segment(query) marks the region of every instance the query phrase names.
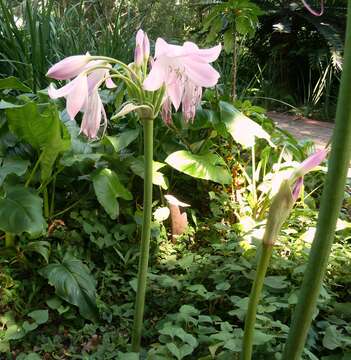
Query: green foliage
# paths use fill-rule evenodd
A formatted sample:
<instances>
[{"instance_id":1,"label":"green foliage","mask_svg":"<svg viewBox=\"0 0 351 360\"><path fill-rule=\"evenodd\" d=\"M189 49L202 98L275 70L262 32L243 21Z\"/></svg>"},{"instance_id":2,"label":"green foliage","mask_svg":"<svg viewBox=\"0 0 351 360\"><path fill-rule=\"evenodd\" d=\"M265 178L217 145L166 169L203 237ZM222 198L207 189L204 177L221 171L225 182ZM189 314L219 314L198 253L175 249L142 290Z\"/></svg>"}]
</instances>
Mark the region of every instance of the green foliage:
<instances>
[{"instance_id":1,"label":"green foliage","mask_svg":"<svg viewBox=\"0 0 351 360\"><path fill-rule=\"evenodd\" d=\"M7 89L14 90L18 90L24 92L31 92L31 89L27 86L18 80L18 78L12 76L4 79L0 79L0 90Z\"/></svg>"},{"instance_id":2,"label":"green foliage","mask_svg":"<svg viewBox=\"0 0 351 360\"><path fill-rule=\"evenodd\" d=\"M119 205L117 199L119 197L125 200L131 200L133 196L121 183L116 173L109 169L102 169L93 174L92 177L94 188L98 200L112 219L116 219L119 214Z\"/></svg>"},{"instance_id":3,"label":"green foliage","mask_svg":"<svg viewBox=\"0 0 351 360\"><path fill-rule=\"evenodd\" d=\"M14 234L19 234L26 232L34 236L34 235L38 236L42 234L46 227L46 222L42 215L42 200L29 189L18 186L6 188L4 196L0 198L0 230Z\"/></svg>"},{"instance_id":4,"label":"green foliage","mask_svg":"<svg viewBox=\"0 0 351 360\"><path fill-rule=\"evenodd\" d=\"M89 270L81 261L67 254L66 254L62 262L55 264L51 264L40 270L40 274L48 279L49 283L50 284L55 287L55 291L57 295L66 301L74 305L78 306L81 315L85 318L91 320L96 320L97 316L96 305L96 283Z\"/></svg>"},{"instance_id":5,"label":"green foliage","mask_svg":"<svg viewBox=\"0 0 351 360\"><path fill-rule=\"evenodd\" d=\"M222 101L219 104L221 116L222 121L224 122L227 129L235 141L244 147L252 147L255 143L257 138L262 138L266 140L270 145L274 147L274 144L270 141L270 136L262 127L239 111L235 107L228 103Z\"/></svg>"},{"instance_id":6,"label":"green foliage","mask_svg":"<svg viewBox=\"0 0 351 360\"><path fill-rule=\"evenodd\" d=\"M70 138L68 132L61 122L56 108L53 104L40 110L40 106L33 102L29 102L21 107L6 110L10 130L20 139L32 145L36 150L40 151L41 178L44 182L50 177L54 163L59 154L64 151L69 149L70 145Z\"/></svg>"},{"instance_id":7,"label":"green foliage","mask_svg":"<svg viewBox=\"0 0 351 360\"><path fill-rule=\"evenodd\" d=\"M198 178L217 182L221 184L227 184L231 182L231 177L229 171L225 167L225 163L223 159L217 155L208 153L203 155L196 155L186 151L182 150L171 154L167 157L165 161L170 165L176 169L183 172L188 175Z\"/></svg>"},{"instance_id":8,"label":"green foliage","mask_svg":"<svg viewBox=\"0 0 351 360\"><path fill-rule=\"evenodd\" d=\"M112 2L100 8L100 2L76 2L65 9L62 2L48 2L52 7L20 8L9 6L1 14L0 32L5 35L0 41L3 57L12 61L0 63L0 72L7 75L21 74L21 81L12 77L0 80L0 134L0 229L17 234L15 246L11 250L0 248L0 351L5 354L13 351L18 359L78 356L85 359L136 359L135 354L128 353L135 290L141 217L143 167L141 126L132 113L108 124L106 136L92 143L79 134L79 120L71 122L59 103L51 104L44 90L33 95L29 87L48 84L44 76L48 66L65 55L83 53L87 50L132 59L133 33L139 25L159 33L162 25L167 36L179 39L194 28L194 20L218 5L242 7L242 13L219 11L204 31L214 41L223 40L227 53L232 51L233 34L229 18L235 21L239 40L256 35L240 47L247 61L240 69L240 81L255 95L256 77L251 87L245 76L251 76L257 58L276 60L281 49L276 48L273 57L259 51L253 59L247 46L255 45L263 32L272 35L270 26L257 27L258 10L252 3L235 1L211 6L193 6L186 1L176 4L160 1L152 8L148 2ZM189 225L184 234L171 243L169 221L155 217L152 226L151 252L143 356L149 359L240 359L243 321L268 206L281 177L311 152L311 144L300 142L274 125L262 108L248 101L229 102L221 83L217 89L206 91L193 123L187 123L176 113L170 127L155 119L154 182L155 186L154 210L165 206L164 196L168 191L192 206L186 210ZM258 309L255 360L268 359L280 356L307 259L325 173L319 170L306 176L303 196L294 209L289 223L283 228L264 287L263 300ZM350 335L350 264L351 258L349 217L351 200L347 189L341 223L347 225L338 230L331 260L305 351L304 358L327 360L348 358L351 352ZM109 116L114 105L123 104L125 89L119 89L117 95L107 90L101 94ZM22 15L25 24L22 29L11 21L11 12ZM176 9L180 18L167 22L160 12L173 18L172 9ZM46 201L50 215L44 220L42 206ZM222 80L228 79L223 69L228 59L223 55ZM264 22L272 14L268 12L259 19ZM266 49L267 41L260 41L261 51ZM309 28L299 33L314 36ZM185 26L186 19L191 18L191 25Z\"/></svg>"}]
</instances>

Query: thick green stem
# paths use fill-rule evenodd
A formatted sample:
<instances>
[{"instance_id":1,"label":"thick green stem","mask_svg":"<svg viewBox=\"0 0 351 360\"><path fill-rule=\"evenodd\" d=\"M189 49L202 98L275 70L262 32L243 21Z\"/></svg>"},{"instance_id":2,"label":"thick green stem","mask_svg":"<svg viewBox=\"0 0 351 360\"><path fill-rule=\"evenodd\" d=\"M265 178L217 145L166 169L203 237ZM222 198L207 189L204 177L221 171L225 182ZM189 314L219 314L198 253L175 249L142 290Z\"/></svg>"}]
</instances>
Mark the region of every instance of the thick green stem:
<instances>
[{"instance_id":1,"label":"thick green stem","mask_svg":"<svg viewBox=\"0 0 351 360\"><path fill-rule=\"evenodd\" d=\"M139 352L140 350L141 335L142 331L144 310L147 276L149 252L151 225L152 199L152 177L153 155L153 120L149 119L143 119L144 129L144 166L145 170L144 185L143 223L141 241L137 289L135 309L131 348L132 352Z\"/></svg>"},{"instance_id":2,"label":"thick green stem","mask_svg":"<svg viewBox=\"0 0 351 360\"><path fill-rule=\"evenodd\" d=\"M44 153L42 152L40 156L38 158L28 178L24 186L27 187L29 186L31 181L34 176L37 169L41 161L42 157Z\"/></svg>"},{"instance_id":3,"label":"thick green stem","mask_svg":"<svg viewBox=\"0 0 351 360\"><path fill-rule=\"evenodd\" d=\"M245 319L245 325L243 341L242 360L251 360L252 356L253 341L255 324L256 318L257 307L261 294L264 282L265 277L271 256L272 252L273 245L263 243L262 246L261 253L259 257L256 273L255 279L251 290L248 307L247 313Z\"/></svg>"},{"instance_id":4,"label":"thick green stem","mask_svg":"<svg viewBox=\"0 0 351 360\"><path fill-rule=\"evenodd\" d=\"M5 247L8 248L10 247L14 247L15 243L15 236L11 233L5 233Z\"/></svg>"},{"instance_id":5,"label":"thick green stem","mask_svg":"<svg viewBox=\"0 0 351 360\"><path fill-rule=\"evenodd\" d=\"M333 136L332 147L328 165L329 168L322 197L316 233L312 246L298 301L292 322L286 346L283 355L283 360L299 360L303 352L305 342L312 320L320 290L328 263L329 256L333 242L335 229L343 199L347 172L349 166L351 151L351 103L350 99L351 89L351 0L348 0L348 15L343 69L337 107L335 128Z\"/></svg>"}]
</instances>

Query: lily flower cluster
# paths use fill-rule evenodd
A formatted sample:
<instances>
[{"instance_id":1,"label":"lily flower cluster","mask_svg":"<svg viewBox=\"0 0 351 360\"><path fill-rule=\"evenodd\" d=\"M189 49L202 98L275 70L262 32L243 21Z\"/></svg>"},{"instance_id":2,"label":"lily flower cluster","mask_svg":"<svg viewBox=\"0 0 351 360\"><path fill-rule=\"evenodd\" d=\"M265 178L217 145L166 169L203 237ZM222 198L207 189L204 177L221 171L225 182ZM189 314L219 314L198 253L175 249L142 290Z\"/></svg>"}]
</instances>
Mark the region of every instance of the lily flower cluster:
<instances>
[{"instance_id":1,"label":"lily flower cluster","mask_svg":"<svg viewBox=\"0 0 351 360\"><path fill-rule=\"evenodd\" d=\"M197 45L191 42L185 42L182 46L169 44L161 38L156 40L154 57L150 58L150 44L147 34L140 29L136 36L136 44L133 63L128 65L115 59L101 56L81 55L70 56L54 65L49 69L47 76L57 80L71 80L67 84L57 90L51 83L48 90L49 96L54 99L65 97L67 113L73 121L79 112L83 113L80 131L90 138L95 138L101 126L102 119L105 128L107 124L107 118L102 101L99 95L99 87L104 84L109 90L117 87L112 79L123 81L128 91L129 98L127 103L114 117L122 116L131 111L137 111L142 119L146 118L153 119L160 113L165 123L169 124L172 120L172 104L176 112L182 104L182 112L185 121L192 121L195 116L196 109L200 103L202 94L202 88L215 86L219 78L219 74L210 64L218 58L221 50L221 45L208 49L199 49Z\"/></svg>"}]
</instances>

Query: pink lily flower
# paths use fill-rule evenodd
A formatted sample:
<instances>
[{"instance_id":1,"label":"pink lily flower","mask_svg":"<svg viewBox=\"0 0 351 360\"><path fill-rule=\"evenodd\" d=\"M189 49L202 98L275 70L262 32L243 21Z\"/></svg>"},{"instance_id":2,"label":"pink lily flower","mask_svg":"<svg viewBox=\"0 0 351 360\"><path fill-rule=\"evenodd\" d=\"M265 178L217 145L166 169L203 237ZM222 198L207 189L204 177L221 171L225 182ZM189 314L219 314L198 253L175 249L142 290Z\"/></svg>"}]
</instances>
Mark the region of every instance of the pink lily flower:
<instances>
[{"instance_id":1,"label":"pink lily flower","mask_svg":"<svg viewBox=\"0 0 351 360\"><path fill-rule=\"evenodd\" d=\"M292 191L292 197L295 203L298 198L300 194L303 183L303 176L312 170L323 162L327 156L329 149L325 148L315 152L302 162L298 168L295 171L292 176L293 180L295 178Z\"/></svg>"},{"instance_id":2,"label":"pink lily flower","mask_svg":"<svg viewBox=\"0 0 351 360\"><path fill-rule=\"evenodd\" d=\"M169 44L159 37L156 42L155 51L155 60L149 74L143 83L145 90L151 91L155 91L165 85L166 91L166 95L165 99L169 98L176 111L183 102L183 112L185 120L190 120L194 118L196 108L201 100L202 87L211 87L216 84L220 75L210 64L218 58L221 50L221 45L208 49L199 49L197 45L191 42L186 42L181 46Z\"/></svg>"},{"instance_id":3,"label":"pink lily flower","mask_svg":"<svg viewBox=\"0 0 351 360\"><path fill-rule=\"evenodd\" d=\"M68 57L60 61L52 66L47 72L46 76L58 80L65 80L73 78L80 74L84 68L90 61L91 58L88 52L86 55L77 55Z\"/></svg>"},{"instance_id":4,"label":"pink lily flower","mask_svg":"<svg viewBox=\"0 0 351 360\"><path fill-rule=\"evenodd\" d=\"M106 122L106 114L100 97L98 93L98 88L104 80L107 88L117 87L109 76L109 70L104 68L98 68L89 73L89 69L99 66L111 67L111 65L102 60L90 61L90 55L80 56L71 57L70 61L66 61L68 58L61 61L50 69L48 74L54 74L55 78L65 79L70 79L69 75L74 77L78 70L78 76L61 88L57 90L51 83L48 89L48 93L51 98L56 99L62 97L66 97L67 101L66 108L70 119L73 120L80 110L84 112L81 126L81 132L91 138L95 137L100 127L102 114ZM71 69L60 69L64 65L68 67L74 60L77 63L73 64ZM82 58L88 58L88 64L86 60L82 61ZM80 60L80 67L77 65ZM51 71L53 68L55 71ZM59 75L57 71L60 71Z\"/></svg>"},{"instance_id":5,"label":"pink lily flower","mask_svg":"<svg viewBox=\"0 0 351 360\"><path fill-rule=\"evenodd\" d=\"M134 62L137 66L141 66L144 62L148 60L150 52L150 43L147 34L145 33L140 29L139 29L136 36L136 44L134 56Z\"/></svg>"}]
</instances>

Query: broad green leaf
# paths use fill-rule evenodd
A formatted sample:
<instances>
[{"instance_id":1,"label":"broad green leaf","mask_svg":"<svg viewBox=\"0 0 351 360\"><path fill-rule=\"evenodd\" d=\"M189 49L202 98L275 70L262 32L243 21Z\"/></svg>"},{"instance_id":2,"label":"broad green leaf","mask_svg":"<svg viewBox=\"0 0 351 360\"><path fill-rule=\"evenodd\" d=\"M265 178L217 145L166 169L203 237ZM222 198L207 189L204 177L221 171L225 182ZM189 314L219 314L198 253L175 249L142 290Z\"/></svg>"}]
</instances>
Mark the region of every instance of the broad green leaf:
<instances>
[{"instance_id":1,"label":"broad green leaf","mask_svg":"<svg viewBox=\"0 0 351 360\"><path fill-rule=\"evenodd\" d=\"M24 253L29 252L35 252L39 254L45 259L46 263L50 262L49 261L49 257L50 253L51 245L48 241L35 241L29 243L23 247L23 251Z\"/></svg>"},{"instance_id":2,"label":"broad green leaf","mask_svg":"<svg viewBox=\"0 0 351 360\"><path fill-rule=\"evenodd\" d=\"M116 152L118 152L123 149L125 148L137 138L139 134L139 129L134 129L132 130L128 130L116 136L106 136L106 138L111 144Z\"/></svg>"},{"instance_id":3,"label":"broad green leaf","mask_svg":"<svg viewBox=\"0 0 351 360\"><path fill-rule=\"evenodd\" d=\"M25 174L30 163L28 160L24 160L17 158L5 158L2 163L0 169L0 186L2 185L7 175L11 174L15 174L18 176Z\"/></svg>"},{"instance_id":4,"label":"broad green leaf","mask_svg":"<svg viewBox=\"0 0 351 360\"><path fill-rule=\"evenodd\" d=\"M102 169L95 173L92 177L93 184L96 196L99 202L112 219L116 219L119 214L119 206L117 198L121 198L127 200L132 200L132 194L123 186L115 172L109 169Z\"/></svg>"},{"instance_id":5,"label":"broad green leaf","mask_svg":"<svg viewBox=\"0 0 351 360\"><path fill-rule=\"evenodd\" d=\"M264 281L264 284L274 289L282 289L287 287L288 285L288 283L286 281L286 276L267 276Z\"/></svg>"},{"instance_id":6,"label":"broad green leaf","mask_svg":"<svg viewBox=\"0 0 351 360\"><path fill-rule=\"evenodd\" d=\"M42 199L27 188L19 186L7 188L4 197L0 199L0 229L3 231L15 234L19 234L26 232L33 235L42 233L47 226L42 214Z\"/></svg>"},{"instance_id":7,"label":"broad green leaf","mask_svg":"<svg viewBox=\"0 0 351 360\"><path fill-rule=\"evenodd\" d=\"M96 298L96 282L94 278L90 273L89 268L79 260L73 257L66 255L61 263L50 264L39 271L41 275L48 279L50 285L54 286L56 295L60 297L64 300L78 307L81 314L84 318L95 321L97 317Z\"/></svg>"},{"instance_id":8,"label":"broad green leaf","mask_svg":"<svg viewBox=\"0 0 351 360\"><path fill-rule=\"evenodd\" d=\"M24 84L19 80L15 77L11 76L4 79L0 79L0 90L6 89L17 90L24 92L32 92L32 91L29 87Z\"/></svg>"},{"instance_id":9,"label":"broad green leaf","mask_svg":"<svg viewBox=\"0 0 351 360\"><path fill-rule=\"evenodd\" d=\"M33 102L29 102L20 108L7 109L6 113L11 131L22 140L30 144L37 150L41 152L41 179L43 181L50 177L53 165L59 153L69 149L70 145L70 137L66 128L61 122L59 118L59 114L56 108L53 104L44 107L43 109Z\"/></svg>"},{"instance_id":10,"label":"broad green leaf","mask_svg":"<svg viewBox=\"0 0 351 360\"><path fill-rule=\"evenodd\" d=\"M166 190L168 187L168 181L166 177L160 172L158 170L165 166L165 164L159 162L153 161L153 177L152 181L154 185L162 186L161 187ZM132 160L131 163L131 170L137 175L144 179L144 158L143 156L139 156L139 157Z\"/></svg>"},{"instance_id":11,"label":"broad green leaf","mask_svg":"<svg viewBox=\"0 0 351 360\"><path fill-rule=\"evenodd\" d=\"M166 345L169 351L179 360L183 359L184 358L188 355L192 354L193 350L194 350L193 347L187 344L180 345L180 347L179 347L174 343L167 343Z\"/></svg>"},{"instance_id":12,"label":"broad green leaf","mask_svg":"<svg viewBox=\"0 0 351 360\"><path fill-rule=\"evenodd\" d=\"M62 306L62 300L56 296L54 296L46 301L46 303L50 309L55 310L56 310Z\"/></svg>"},{"instance_id":13,"label":"broad green leaf","mask_svg":"<svg viewBox=\"0 0 351 360\"><path fill-rule=\"evenodd\" d=\"M337 348L342 345L342 342L340 338L340 333L334 325L329 325L326 330L325 333L323 340L323 346L329 350L333 350Z\"/></svg>"},{"instance_id":14,"label":"broad green leaf","mask_svg":"<svg viewBox=\"0 0 351 360\"><path fill-rule=\"evenodd\" d=\"M48 311L47 309L43 310L37 310L33 311L28 314L28 317L30 317L38 324L43 324L47 322L49 318Z\"/></svg>"},{"instance_id":15,"label":"broad green leaf","mask_svg":"<svg viewBox=\"0 0 351 360\"><path fill-rule=\"evenodd\" d=\"M253 344L258 346L261 345L262 345L267 342L274 338L274 336L272 335L267 334L259 330L255 330L254 333Z\"/></svg>"},{"instance_id":16,"label":"broad green leaf","mask_svg":"<svg viewBox=\"0 0 351 360\"><path fill-rule=\"evenodd\" d=\"M35 322L29 323L31 322L25 321L24 321L22 325L23 330L27 333L32 331L36 329L37 327L38 329L38 324Z\"/></svg>"},{"instance_id":17,"label":"broad green leaf","mask_svg":"<svg viewBox=\"0 0 351 360\"><path fill-rule=\"evenodd\" d=\"M270 141L270 135L258 124L254 121L249 118L239 111L232 105L226 102L220 101L219 105L220 107L221 119L225 124L228 131L236 142L240 144L244 147L250 147L254 146L255 142L255 138L260 138L265 139L272 147L276 146Z\"/></svg>"},{"instance_id":18,"label":"broad green leaf","mask_svg":"<svg viewBox=\"0 0 351 360\"><path fill-rule=\"evenodd\" d=\"M182 172L193 177L209 180L222 184L229 184L231 181L231 177L230 173L225 166L226 165L223 159L219 156L215 154L210 153L202 155L196 155L184 150L180 150L171 154L166 158L165 162L177 170Z\"/></svg>"}]
</instances>

